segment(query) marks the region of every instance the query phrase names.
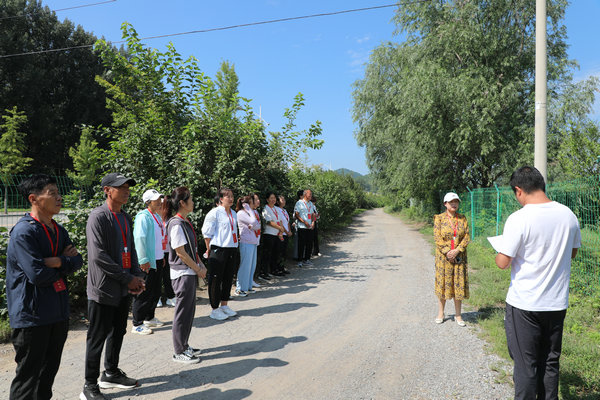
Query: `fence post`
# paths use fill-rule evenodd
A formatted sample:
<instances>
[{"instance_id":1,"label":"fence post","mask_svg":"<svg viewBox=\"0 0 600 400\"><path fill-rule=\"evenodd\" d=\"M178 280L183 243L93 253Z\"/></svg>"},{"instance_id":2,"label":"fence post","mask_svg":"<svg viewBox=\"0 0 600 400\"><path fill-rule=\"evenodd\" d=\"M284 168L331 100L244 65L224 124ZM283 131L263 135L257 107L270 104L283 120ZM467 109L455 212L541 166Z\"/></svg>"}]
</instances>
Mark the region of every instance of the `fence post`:
<instances>
[{"instance_id":1,"label":"fence post","mask_svg":"<svg viewBox=\"0 0 600 400\"><path fill-rule=\"evenodd\" d=\"M475 236L474 213L474 196L473 192L468 186L467 189L469 191L470 195L471 217L471 238L474 238Z\"/></svg>"},{"instance_id":2,"label":"fence post","mask_svg":"<svg viewBox=\"0 0 600 400\"><path fill-rule=\"evenodd\" d=\"M496 216L497 214L496 223L496 236L500 235L499 234L500 214L500 194L499 189L496 183L494 183L494 186L496 190L497 196L497 201Z\"/></svg>"}]
</instances>

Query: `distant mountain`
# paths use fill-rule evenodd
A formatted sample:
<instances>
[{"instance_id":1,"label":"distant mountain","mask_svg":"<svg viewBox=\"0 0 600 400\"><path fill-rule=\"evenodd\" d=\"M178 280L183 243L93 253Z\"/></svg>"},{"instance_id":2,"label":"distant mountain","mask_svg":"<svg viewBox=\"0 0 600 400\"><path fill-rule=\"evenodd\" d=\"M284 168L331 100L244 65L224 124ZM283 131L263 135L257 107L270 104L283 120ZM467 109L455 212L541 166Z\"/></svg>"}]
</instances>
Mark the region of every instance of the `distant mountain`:
<instances>
[{"instance_id":1,"label":"distant mountain","mask_svg":"<svg viewBox=\"0 0 600 400\"><path fill-rule=\"evenodd\" d=\"M371 174L363 175L357 172L345 168L341 168L333 171L341 175L349 175L367 191L375 191L374 189L373 178Z\"/></svg>"},{"instance_id":2,"label":"distant mountain","mask_svg":"<svg viewBox=\"0 0 600 400\"><path fill-rule=\"evenodd\" d=\"M341 175L350 175L354 178L357 179L355 178L363 177L363 175L357 172L345 168L341 168L334 171L335 172Z\"/></svg>"}]
</instances>

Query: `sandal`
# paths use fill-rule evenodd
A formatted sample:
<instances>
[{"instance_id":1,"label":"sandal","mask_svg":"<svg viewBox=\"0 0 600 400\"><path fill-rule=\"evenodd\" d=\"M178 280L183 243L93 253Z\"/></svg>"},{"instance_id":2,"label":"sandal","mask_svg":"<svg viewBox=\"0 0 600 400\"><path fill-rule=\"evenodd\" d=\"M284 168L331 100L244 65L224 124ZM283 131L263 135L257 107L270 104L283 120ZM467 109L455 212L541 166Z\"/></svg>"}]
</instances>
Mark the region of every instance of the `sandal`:
<instances>
[{"instance_id":1,"label":"sandal","mask_svg":"<svg viewBox=\"0 0 600 400\"><path fill-rule=\"evenodd\" d=\"M435 318L435 322L436 324L440 324L444 322L445 318L445 313L444 316L441 318Z\"/></svg>"}]
</instances>

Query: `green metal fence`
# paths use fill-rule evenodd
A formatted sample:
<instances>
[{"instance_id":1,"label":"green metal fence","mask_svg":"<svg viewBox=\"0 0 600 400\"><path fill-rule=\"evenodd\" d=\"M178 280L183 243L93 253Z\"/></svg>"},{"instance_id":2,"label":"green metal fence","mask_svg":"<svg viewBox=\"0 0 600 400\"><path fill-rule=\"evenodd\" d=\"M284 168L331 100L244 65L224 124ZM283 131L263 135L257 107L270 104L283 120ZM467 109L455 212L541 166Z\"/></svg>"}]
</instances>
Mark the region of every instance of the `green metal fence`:
<instances>
[{"instance_id":1,"label":"green metal fence","mask_svg":"<svg viewBox=\"0 0 600 400\"><path fill-rule=\"evenodd\" d=\"M569 207L578 218L582 236L582 246L572 264L571 287L578 291L587 293L594 292L600 292L600 175L573 181L552 183L547 185L546 192L550 198ZM470 223L470 230L472 238L494 236L502 233L505 222L509 215L521 207L517 201L510 187L497 187L474 189L462 194L461 212L465 213Z\"/></svg>"},{"instance_id":2,"label":"green metal fence","mask_svg":"<svg viewBox=\"0 0 600 400\"><path fill-rule=\"evenodd\" d=\"M0 232L7 231L11 229L22 216L24 212L29 210L30 206L25 198L18 192L18 184L28 175L18 175L14 175L4 176L0 181ZM93 187L88 187L80 188L69 178L65 176L54 176L60 193L64 196L71 193L76 189L78 192L77 196L87 199L93 197Z\"/></svg>"}]
</instances>

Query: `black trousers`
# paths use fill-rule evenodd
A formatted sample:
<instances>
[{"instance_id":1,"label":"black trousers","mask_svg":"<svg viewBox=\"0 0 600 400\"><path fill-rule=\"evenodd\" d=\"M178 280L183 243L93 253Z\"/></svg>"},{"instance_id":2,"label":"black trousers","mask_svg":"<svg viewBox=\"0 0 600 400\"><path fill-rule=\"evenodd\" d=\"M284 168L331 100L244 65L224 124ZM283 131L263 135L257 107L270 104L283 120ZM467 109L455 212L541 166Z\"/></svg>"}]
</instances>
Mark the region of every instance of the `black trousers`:
<instances>
[{"instance_id":1,"label":"black trousers","mask_svg":"<svg viewBox=\"0 0 600 400\"><path fill-rule=\"evenodd\" d=\"M262 254L261 265L263 274L268 273L273 273L279 269L279 256L281 244L281 239L277 235L263 234Z\"/></svg>"},{"instance_id":2,"label":"black trousers","mask_svg":"<svg viewBox=\"0 0 600 400\"><path fill-rule=\"evenodd\" d=\"M15 360L17 364L16 375L12 382L10 389L10 400L50 399L52 395L52 388L54 380L59 368L63 349L68 334L68 319L57 323L34 327L13 329L11 338L15 351Z\"/></svg>"},{"instance_id":3,"label":"black trousers","mask_svg":"<svg viewBox=\"0 0 600 400\"><path fill-rule=\"evenodd\" d=\"M317 255L320 253L319 245L318 230L318 222L315 222L315 225L313 231L313 249L311 253L311 254L316 256Z\"/></svg>"},{"instance_id":4,"label":"black trousers","mask_svg":"<svg viewBox=\"0 0 600 400\"><path fill-rule=\"evenodd\" d=\"M156 270L151 268L145 276L145 290L134 298L132 308L133 326L137 326L142 325L145 320L148 321L155 317L155 311L157 303L160 297L161 276L159 276L157 268ZM163 263L163 260L156 260L157 266Z\"/></svg>"},{"instance_id":5,"label":"black trousers","mask_svg":"<svg viewBox=\"0 0 600 400\"><path fill-rule=\"evenodd\" d=\"M168 253L165 253L163 265L159 266L157 264L157 273L162 282L162 284L159 290L161 303L165 304L167 299L175 298L175 294L172 285L170 275L170 269L168 259Z\"/></svg>"},{"instance_id":6,"label":"black trousers","mask_svg":"<svg viewBox=\"0 0 600 400\"><path fill-rule=\"evenodd\" d=\"M98 303L88 299L88 315L89 325L87 335L85 374L85 380L87 384L96 385L100 372L100 366L101 354L106 341L106 347L104 363L105 370L111 373L117 373L119 361L120 352L127 325L127 320L131 298L128 296L124 296L117 307Z\"/></svg>"},{"instance_id":7,"label":"black trousers","mask_svg":"<svg viewBox=\"0 0 600 400\"><path fill-rule=\"evenodd\" d=\"M514 371L513 376L515 391L515 399L538 399L551 400L558 399L559 367L559 359L561 354L563 325L567 310L555 311L528 311L519 309L507 304L506 308L505 327L509 353L514 362Z\"/></svg>"},{"instance_id":8,"label":"black trousers","mask_svg":"<svg viewBox=\"0 0 600 400\"><path fill-rule=\"evenodd\" d=\"M299 228L298 231L298 259L301 261L306 261L311 258L313 242L313 232L311 229L307 229Z\"/></svg>"},{"instance_id":9,"label":"black trousers","mask_svg":"<svg viewBox=\"0 0 600 400\"><path fill-rule=\"evenodd\" d=\"M234 273L237 272L236 257L237 248L226 248L215 246L211 246L211 251L208 260L208 287L210 304L213 309L219 308L221 301L228 301L230 296Z\"/></svg>"},{"instance_id":10,"label":"black trousers","mask_svg":"<svg viewBox=\"0 0 600 400\"><path fill-rule=\"evenodd\" d=\"M280 242L279 260L278 264L278 268L280 269L284 269L285 267L285 263L286 259L289 240L289 237L286 235L284 235L284 240Z\"/></svg>"}]
</instances>

